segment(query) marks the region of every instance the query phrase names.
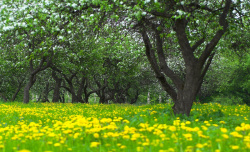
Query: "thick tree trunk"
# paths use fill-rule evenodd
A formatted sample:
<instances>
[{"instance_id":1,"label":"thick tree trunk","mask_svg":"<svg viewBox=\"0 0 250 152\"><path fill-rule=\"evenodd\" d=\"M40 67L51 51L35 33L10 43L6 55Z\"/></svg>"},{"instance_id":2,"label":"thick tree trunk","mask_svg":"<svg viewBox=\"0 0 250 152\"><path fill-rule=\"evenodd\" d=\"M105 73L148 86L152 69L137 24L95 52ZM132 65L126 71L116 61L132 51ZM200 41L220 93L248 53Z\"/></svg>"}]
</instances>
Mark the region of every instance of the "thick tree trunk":
<instances>
[{"instance_id":1,"label":"thick tree trunk","mask_svg":"<svg viewBox=\"0 0 250 152\"><path fill-rule=\"evenodd\" d=\"M16 98L21 89L21 86L19 86L13 96L11 100L12 101L14 101Z\"/></svg>"},{"instance_id":2,"label":"thick tree trunk","mask_svg":"<svg viewBox=\"0 0 250 152\"><path fill-rule=\"evenodd\" d=\"M139 95L139 91L137 89L135 97L131 100L130 104L133 104L137 102Z\"/></svg>"},{"instance_id":3,"label":"thick tree trunk","mask_svg":"<svg viewBox=\"0 0 250 152\"><path fill-rule=\"evenodd\" d=\"M57 77L55 70L54 72L53 70L52 75L53 79L55 80L55 84L54 89L52 102L59 102L60 98L60 91L62 80L61 78Z\"/></svg>"},{"instance_id":4,"label":"thick tree trunk","mask_svg":"<svg viewBox=\"0 0 250 152\"><path fill-rule=\"evenodd\" d=\"M195 99L196 94L192 94L192 93L188 91L183 91L185 92L178 93L178 97L176 98L179 98L175 101L174 102L174 106L172 108L174 112L176 115L180 114L184 114L188 116L190 115L190 113L194 99Z\"/></svg>"},{"instance_id":5,"label":"thick tree trunk","mask_svg":"<svg viewBox=\"0 0 250 152\"><path fill-rule=\"evenodd\" d=\"M87 81L85 77L82 77L81 79L77 93L77 96L78 102L83 103L85 102L82 97L82 96L84 89L85 85L87 82L85 81Z\"/></svg>"},{"instance_id":6,"label":"thick tree trunk","mask_svg":"<svg viewBox=\"0 0 250 152\"><path fill-rule=\"evenodd\" d=\"M49 87L49 82L47 82L45 88L45 90L43 92L43 97L42 102L50 102L48 98L49 92L50 92Z\"/></svg>"},{"instance_id":7,"label":"thick tree trunk","mask_svg":"<svg viewBox=\"0 0 250 152\"><path fill-rule=\"evenodd\" d=\"M12 97L11 101L14 101L16 98L22 87L24 80L23 78L22 80L18 82L18 84L19 82L18 87L16 91Z\"/></svg>"},{"instance_id":8,"label":"thick tree trunk","mask_svg":"<svg viewBox=\"0 0 250 152\"><path fill-rule=\"evenodd\" d=\"M200 70L194 66L194 68L187 68L187 72L184 85L183 90L178 90L177 96L177 100L174 101L174 106L172 107L175 114L184 114L188 116L190 115L190 113L192 106L197 94L201 84L200 81L202 81L200 78L200 76L201 70Z\"/></svg>"},{"instance_id":9,"label":"thick tree trunk","mask_svg":"<svg viewBox=\"0 0 250 152\"><path fill-rule=\"evenodd\" d=\"M36 80L35 75L30 75L30 76L29 80L24 89L23 103L29 103L30 97L29 96L30 94L29 93L30 89L34 84Z\"/></svg>"},{"instance_id":10,"label":"thick tree trunk","mask_svg":"<svg viewBox=\"0 0 250 152\"><path fill-rule=\"evenodd\" d=\"M73 103L77 103L78 101L78 99L75 93L72 93L72 98L71 102Z\"/></svg>"}]
</instances>

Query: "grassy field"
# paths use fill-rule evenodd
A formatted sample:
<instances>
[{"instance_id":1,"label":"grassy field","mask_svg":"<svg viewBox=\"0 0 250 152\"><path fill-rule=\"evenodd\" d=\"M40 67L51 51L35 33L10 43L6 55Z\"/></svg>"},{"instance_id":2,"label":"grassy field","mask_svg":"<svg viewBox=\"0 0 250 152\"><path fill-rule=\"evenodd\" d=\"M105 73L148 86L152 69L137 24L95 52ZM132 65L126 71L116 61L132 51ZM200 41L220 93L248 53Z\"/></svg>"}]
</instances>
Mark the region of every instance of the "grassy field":
<instances>
[{"instance_id":1,"label":"grassy field","mask_svg":"<svg viewBox=\"0 0 250 152\"><path fill-rule=\"evenodd\" d=\"M219 104L194 104L190 118L173 116L170 104L146 105L139 106L127 105L71 104L36 103L27 104L16 103L2 103L0 106L0 152L69 152L83 152L88 151L95 152L136 152L175 152L221 152L237 151L244 152L250 151L250 107L244 105L232 106L223 106Z\"/></svg>"}]
</instances>

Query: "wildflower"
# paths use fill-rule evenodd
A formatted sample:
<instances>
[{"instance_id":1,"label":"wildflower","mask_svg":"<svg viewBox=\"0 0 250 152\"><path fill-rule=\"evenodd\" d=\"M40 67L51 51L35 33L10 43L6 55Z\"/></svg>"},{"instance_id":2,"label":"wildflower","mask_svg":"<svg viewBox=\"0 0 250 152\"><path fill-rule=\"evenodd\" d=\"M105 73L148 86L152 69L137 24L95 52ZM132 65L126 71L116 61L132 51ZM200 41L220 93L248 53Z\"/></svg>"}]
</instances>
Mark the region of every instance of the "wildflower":
<instances>
[{"instance_id":1,"label":"wildflower","mask_svg":"<svg viewBox=\"0 0 250 152\"><path fill-rule=\"evenodd\" d=\"M99 138L99 134L98 133L94 133L93 137L94 135L94 138Z\"/></svg>"},{"instance_id":2,"label":"wildflower","mask_svg":"<svg viewBox=\"0 0 250 152\"><path fill-rule=\"evenodd\" d=\"M221 132L226 133L227 131L227 129L225 128L220 128Z\"/></svg>"},{"instance_id":3,"label":"wildflower","mask_svg":"<svg viewBox=\"0 0 250 152\"><path fill-rule=\"evenodd\" d=\"M22 150L17 151L19 152L32 152L30 150L24 149Z\"/></svg>"},{"instance_id":4,"label":"wildflower","mask_svg":"<svg viewBox=\"0 0 250 152\"><path fill-rule=\"evenodd\" d=\"M73 137L74 137L74 139L78 138L80 134L81 133L76 132L78 133L75 133Z\"/></svg>"},{"instance_id":5,"label":"wildflower","mask_svg":"<svg viewBox=\"0 0 250 152\"><path fill-rule=\"evenodd\" d=\"M169 152L173 152L176 151L172 148L169 148L168 151Z\"/></svg>"},{"instance_id":6,"label":"wildflower","mask_svg":"<svg viewBox=\"0 0 250 152\"><path fill-rule=\"evenodd\" d=\"M199 143L195 145L197 146L195 147L199 148L203 148L204 146L201 144Z\"/></svg>"},{"instance_id":7,"label":"wildflower","mask_svg":"<svg viewBox=\"0 0 250 152\"><path fill-rule=\"evenodd\" d=\"M230 147L233 149L234 150L239 149L239 146L234 145Z\"/></svg>"},{"instance_id":8,"label":"wildflower","mask_svg":"<svg viewBox=\"0 0 250 152\"><path fill-rule=\"evenodd\" d=\"M141 144L144 146L148 146L149 144L149 142L145 142Z\"/></svg>"},{"instance_id":9,"label":"wildflower","mask_svg":"<svg viewBox=\"0 0 250 152\"><path fill-rule=\"evenodd\" d=\"M4 145L0 145L0 148L4 148Z\"/></svg>"},{"instance_id":10,"label":"wildflower","mask_svg":"<svg viewBox=\"0 0 250 152\"><path fill-rule=\"evenodd\" d=\"M242 128L238 126L238 127L235 128L235 131L242 131Z\"/></svg>"},{"instance_id":11,"label":"wildflower","mask_svg":"<svg viewBox=\"0 0 250 152\"><path fill-rule=\"evenodd\" d=\"M242 138L243 136L237 132L232 132L229 134L235 137Z\"/></svg>"},{"instance_id":12,"label":"wildflower","mask_svg":"<svg viewBox=\"0 0 250 152\"><path fill-rule=\"evenodd\" d=\"M188 133L187 134L183 134L184 137L188 140L192 140L192 134Z\"/></svg>"},{"instance_id":13,"label":"wildflower","mask_svg":"<svg viewBox=\"0 0 250 152\"><path fill-rule=\"evenodd\" d=\"M225 121L221 121L218 123L225 124Z\"/></svg>"},{"instance_id":14,"label":"wildflower","mask_svg":"<svg viewBox=\"0 0 250 152\"><path fill-rule=\"evenodd\" d=\"M54 146L56 147L58 147L62 144L58 143L55 143Z\"/></svg>"},{"instance_id":15,"label":"wildflower","mask_svg":"<svg viewBox=\"0 0 250 152\"><path fill-rule=\"evenodd\" d=\"M123 137L122 135L123 139L129 139L131 137L128 135L123 135Z\"/></svg>"},{"instance_id":16,"label":"wildflower","mask_svg":"<svg viewBox=\"0 0 250 152\"><path fill-rule=\"evenodd\" d=\"M222 137L226 139L228 139L230 137L226 134L222 134Z\"/></svg>"},{"instance_id":17,"label":"wildflower","mask_svg":"<svg viewBox=\"0 0 250 152\"><path fill-rule=\"evenodd\" d=\"M96 147L101 144L98 142L91 142L90 147Z\"/></svg>"},{"instance_id":18,"label":"wildflower","mask_svg":"<svg viewBox=\"0 0 250 152\"><path fill-rule=\"evenodd\" d=\"M137 152L139 152L143 150L143 147L137 147L136 150L137 148Z\"/></svg>"},{"instance_id":19,"label":"wildflower","mask_svg":"<svg viewBox=\"0 0 250 152\"><path fill-rule=\"evenodd\" d=\"M176 127L174 126L170 126L169 129L171 131L176 131Z\"/></svg>"}]
</instances>

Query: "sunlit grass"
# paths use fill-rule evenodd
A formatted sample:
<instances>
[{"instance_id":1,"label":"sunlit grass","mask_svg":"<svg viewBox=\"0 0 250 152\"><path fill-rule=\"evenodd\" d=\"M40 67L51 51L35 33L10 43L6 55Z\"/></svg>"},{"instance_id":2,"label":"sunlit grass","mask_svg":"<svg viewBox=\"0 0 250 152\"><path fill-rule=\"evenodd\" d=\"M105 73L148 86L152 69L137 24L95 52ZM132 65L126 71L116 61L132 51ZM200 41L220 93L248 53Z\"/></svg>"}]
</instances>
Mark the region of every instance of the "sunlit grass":
<instances>
[{"instance_id":1,"label":"sunlit grass","mask_svg":"<svg viewBox=\"0 0 250 152\"><path fill-rule=\"evenodd\" d=\"M105 105L75 104L33 103L29 104L15 103L7 103L5 104L0 104L0 151L9 152L14 151L30 151L34 152L57 151L63 152L70 151L76 152L89 151L132 151L144 152L147 151L158 152L172 151L181 152L214 151L218 152L233 151L250 151L250 107L244 105L232 106L224 106L217 104L195 104L191 112L191 116L188 118L182 116L178 117L173 116L170 104L146 105L139 106L127 105Z\"/></svg>"}]
</instances>

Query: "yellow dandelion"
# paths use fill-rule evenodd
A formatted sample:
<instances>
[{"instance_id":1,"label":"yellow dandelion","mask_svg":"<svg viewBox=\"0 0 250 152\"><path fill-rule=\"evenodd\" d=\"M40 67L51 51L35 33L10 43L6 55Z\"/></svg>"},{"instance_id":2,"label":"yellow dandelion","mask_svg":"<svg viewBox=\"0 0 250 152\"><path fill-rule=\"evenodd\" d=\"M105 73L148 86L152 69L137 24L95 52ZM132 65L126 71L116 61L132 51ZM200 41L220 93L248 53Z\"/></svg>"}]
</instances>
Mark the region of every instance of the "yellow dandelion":
<instances>
[{"instance_id":1,"label":"yellow dandelion","mask_svg":"<svg viewBox=\"0 0 250 152\"><path fill-rule=\"evenodd\" d=\"M55 143L54 146L56 147L58 147L62 144L58 143Z\"/></svg>"},{"instance_id":2,"label":"yellow dandelion","mask_svg":"<svg viewBox=\"0 0 250 152\"><path fill-rule=\"evenodd\" d=\"M19 152L32 152L30 150L24 149L22 150L17 151Z\"/></svg>"},{"instance_id":3,"label":"yellow dandelion","mask_svg":"<svg viewBox=\"0 0 250 152\"><path fill-rule=\"evenodd\" d=\"M197 146L195 147L199 148L203 148L204 146L201 144L199 143L195 145Z\"/></svg>"},{"instance_id":4,"label":"yellow dandelion","mask_svg":"<svg viewBox=\"0 0 250 152\"><path fill-rule=\"evenodd\" d=\"M91 142L90 147L96 147L101 144L98 142Z\"/></svg>"},{"instance_id":5,"label":"yellow dandelion","mask_svg":"<svg viewBox=\"0 0 250 152\"><path fill-rule=\"evenodd\" d=\"M159 150L159 152L168 152L168 150Z\"/></svg>"},{"instance_id":6,"label":"yellow dandelion","mask_svg":"<svg viewBox=\"0 0 250 152\"><path fill-rule=\"evenodd\" d=\"M143 147L137 147L136 150L137 148L137 152L139 152L143 150Z\"/></svg>"},{"instance_id":7,"label":"yellow dandelion","mask_svg":"<svg viewBox=\"0 0 250 152\"><path fill-rule=\"evenodd\" d=\"M237 132L232 132L229 134L235 137L242 138L243 138L243 136Z\"/></svg>"},{"instance_id":8,"label":"yellow dandelion","mask_svg":"<svg viewBox=\"0 0 250 152\"><path fill-rule=\"evenodd\" d=\"M169 129L171 131L176 131L176 127L174 126L170 126Z\"/></svg>"},{"instance_id":9,"label":"yellow dandelion","mask_svg":"<svg viewBox=\"0 0 250 152\"><path fill-rule=\"evenodd\" d=\"M124 145L123 145L119 148L124 149L127 147Z\"/></svg>"},{"instance_id":10,"label":"yellow dandelion","mask_svg":"<svg viewBox=\"0 0 250 152\"><path fill-rule=\"evenodd\" d=\"M227 129L225 128L220 128L221 132L226 133L227 131Z\"/></svg>"},{"instance_id":11,"label":"yellow dandelion","mask_svg":"<svg viewBox=\"0 0 250 152\"><path fill-rule=\"evenodd\" d=\"M233 145L230 147L234 150L239 149L239 146L235 145Z\"/></svg>"},{"instance_id":12,"label":"yellow dandelion","mask_svg":"<svg viewBox=\"0 0 250 152\"><path fill-rule=\"evenodd\" d=\"M123 137L122 135L123 139L129 139L131 137L128 135L123 135Z\"/></svg>"},{"instance_id":13,"label":"yellow dandelion","mask_svg":"<svg viewBox=\"0 0 250 152\"><path fill-rule=\"evenodd\" d=\"M228 139L230 137L226 134L222 134L222 137L226 139Z\"/></svg>"},{"instance_id":14,"label":"yellow dandelion","mask_svg":"<svg viewBox=\"0 0 250 152\"><path fill-rule=\"evenodd\" d=\"M93 137L94 135L94 138L99 138L99 134L98 133L94 133Z\"/></svg>"},{"instance_id":15,"label":"yellow dandelion","mask_svg":"<svg viewBox=\"0 0 250 152\"><path fill-rule=\"evenodd\" d=\"M225 121L221 121L218 123L225 124Z\"/></svg>"},{"instance_id":16,"label":"yellow dandelion","mask_svg":"<svg viewBox=\"0 0 250 152\"><path fill-rule=\"evenodd\" d=\"M238 126L238 127L235 128L235 131L242 131L242 128Z\"/></svg>"}]
</instances>

